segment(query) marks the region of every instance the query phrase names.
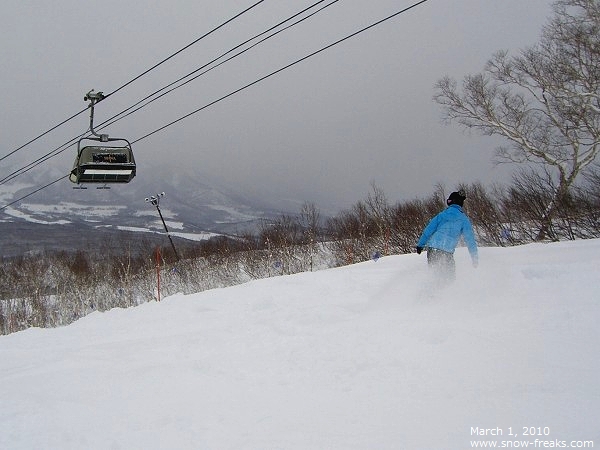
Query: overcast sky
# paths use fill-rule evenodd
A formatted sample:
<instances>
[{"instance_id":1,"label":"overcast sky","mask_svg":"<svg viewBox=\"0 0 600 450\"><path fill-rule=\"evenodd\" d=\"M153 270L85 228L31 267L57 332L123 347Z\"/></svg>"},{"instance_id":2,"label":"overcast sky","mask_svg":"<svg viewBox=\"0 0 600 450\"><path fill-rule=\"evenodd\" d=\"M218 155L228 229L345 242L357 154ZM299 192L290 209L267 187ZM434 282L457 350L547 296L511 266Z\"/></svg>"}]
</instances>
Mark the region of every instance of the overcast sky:
<instances>
[{"instance_id":1,"label":"overcast sky","mask_svg":"<svg viewBox=\"0 0 600 450\"><path fill-rule=\"evenodd\" d=\"M434 83L446 74L458 79L469 73L479 72L494 52L503 48L515 52L536 42L550 13L551 0L430 0L417 7L216 104L134 145L139 177L159 177L180 167L192 168L199 180L213 182L273 201L311 201L324 208L342 209L365 197L374 181L392 202L430 194L439 181L450 189L460 182L486 182L508 180L508 167L494 168L492 156L498 140L466 134L458 125L442 125L440 107L432 101ZM0 107L0 157L86 107L83 95L92 88L108 94L257 1L251 0L28 0L3 0L0 18L0 80L3 86ZM103 131L132 141L330 43L413 4L416 0L340 0L314 17L264 43ZM315 2L302 0L268 0L107 99L96 108L96 124L249 38ZM4 176L8 166L34 160L86 130L89 118L86 112L0 164L0 174ZM74 157L73 148L47 163L69 171Z\"/></svg>"}]
</instances>

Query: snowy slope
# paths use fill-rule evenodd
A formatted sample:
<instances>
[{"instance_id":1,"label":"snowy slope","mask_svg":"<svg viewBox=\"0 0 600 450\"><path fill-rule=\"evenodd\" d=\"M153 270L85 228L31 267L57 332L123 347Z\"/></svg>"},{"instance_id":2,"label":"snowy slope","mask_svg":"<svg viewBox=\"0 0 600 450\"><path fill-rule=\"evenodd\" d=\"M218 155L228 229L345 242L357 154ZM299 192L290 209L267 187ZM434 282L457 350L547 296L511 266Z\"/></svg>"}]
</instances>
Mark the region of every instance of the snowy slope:
<instances>
[{"instance_id":1,"label":"snowy slope","mask_svg":"<svg viewBox=\"0 0 600 450\"><path fill-rule=\"evenodd\" d=\"M96 313L62 329L29 330L0 338L0 449L467 449L476 441L534 447L535 440L551 442L592 441L600 447L600 325L600 240L482 249L480 268L472 269L465 249L457 250L458 279L453 285L432 293L424 256L396 256L343 268L256 281L244 285L187 296L180 295L133 309ZM542 436L523 436L523 427L537 427ZM503 436L488 435L501 429Z\"/></svg>"}]
</instances>

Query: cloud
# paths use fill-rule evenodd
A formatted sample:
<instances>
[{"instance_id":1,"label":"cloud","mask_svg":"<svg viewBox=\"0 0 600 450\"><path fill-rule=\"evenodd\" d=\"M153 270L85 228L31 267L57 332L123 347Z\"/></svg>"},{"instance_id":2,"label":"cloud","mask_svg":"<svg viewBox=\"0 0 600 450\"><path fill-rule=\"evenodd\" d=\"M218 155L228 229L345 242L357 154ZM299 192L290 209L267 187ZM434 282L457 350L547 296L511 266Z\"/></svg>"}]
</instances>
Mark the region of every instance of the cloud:
<instances>
[{"instance_id":1,"label":"cloud","mask_svg":"<svg viewBox=\"0 0 600 450\"><path fill-rule=\"evenodd\" d=\"M198 176L217 177L221 183L276 202L294 199L334 208L344 207L363 197L374 180L392 200L410 197L429 191L440 181L452 186L462 181L506 179L508 170L494 169L490 159L497 141L465 134L459 127L441 125L439 109L431 100L435 81L446 74L458 78L481 69L493 52L502 48L514 51L537 42L540 29L550 12L550 0L466 0L459 2L428 2L218 103L134 145L139 168L162 162L166 170L174 160L197 168ZM0 107L3 146L2 155L84 107L83 96L90 88L110 92L253 3L245 1L205 1L149 2L143 7L131 0L80 3L74 0L61 0L50 7L40 0L29 2L8 0L0 24L11 39L0 44L4 59L0 74L7 95ZM285 32L110 127L108 133L135 139L413 3L409 1L376 0L371 2L342 0L305 22ZM250 37L313 3L308 1L267 1L98 105L97 120L102 121ZM87 129L88 119L85 113L18 156L33 159ZM66 154L55 160L69 171L72 157ZM141 170L138 176L158 176Z\"/></svg>"}]
</instances>

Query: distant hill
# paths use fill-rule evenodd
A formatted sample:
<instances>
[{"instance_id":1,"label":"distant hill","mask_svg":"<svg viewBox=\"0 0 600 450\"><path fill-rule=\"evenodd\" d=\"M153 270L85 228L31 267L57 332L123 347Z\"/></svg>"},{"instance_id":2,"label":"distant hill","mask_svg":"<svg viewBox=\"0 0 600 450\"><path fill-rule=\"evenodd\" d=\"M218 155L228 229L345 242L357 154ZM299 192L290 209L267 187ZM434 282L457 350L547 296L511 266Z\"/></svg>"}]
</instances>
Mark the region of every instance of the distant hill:
<instances>
[{"instance_id":1,"label":"distant hill","mask_svg":"<svg viewBox=\"0 0 600 450\"><path fill-rule=\"evenodd\" d=\"M241 194L225 187L217 186L209 180L200 180L191 168L171 170L163 175L148 177L142 172L130 183L104 186L92 184L85 189L74 189L75 185L66 179L0 211L0 257L47 249L74 249L95 246L104 241L125 236L129 239L164 240L164 228L156 208L144 199L164 191L165 196L161 198L159 207L170 232L177 238L195 240L205 239L215 234L237 234L247 231L255 231L261 220L274 217L282 213L254 199L248 199ZM0 202L2 206L31 192L41 184L39 180L51 180L59 178L62 172L49 168L43 174L38 173L34 176L27 173L17 178L15 182L0 186ZM160 168L154 168L150 173L161 174Z\"/></svg>"}]
</instances>

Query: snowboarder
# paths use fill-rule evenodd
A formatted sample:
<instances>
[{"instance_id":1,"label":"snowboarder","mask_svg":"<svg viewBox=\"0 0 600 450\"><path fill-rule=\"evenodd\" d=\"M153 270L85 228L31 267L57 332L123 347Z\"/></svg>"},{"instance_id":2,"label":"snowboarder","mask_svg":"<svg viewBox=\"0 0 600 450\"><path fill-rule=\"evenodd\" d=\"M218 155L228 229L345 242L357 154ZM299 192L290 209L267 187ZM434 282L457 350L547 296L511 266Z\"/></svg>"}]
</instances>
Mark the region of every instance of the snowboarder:
<instances>
[{"instance_id":1,"label":"snowboarder","mask_svg":"<svg viewBox=\"0 0 600 450\"><path fill-rule=\"evenodd\" d=\"M468 248L474 268L478 266L478 251L471 222L462 209L466 195L461 191L451 193L447 200L447 208L432 218L424 230L416 246L416 250L419 255L425 248L429 267L435 270L436 276L440 281L451 281L455 279L455 263L453 255L457 244L462 234Z\"/></svg>"}]
</instances>

